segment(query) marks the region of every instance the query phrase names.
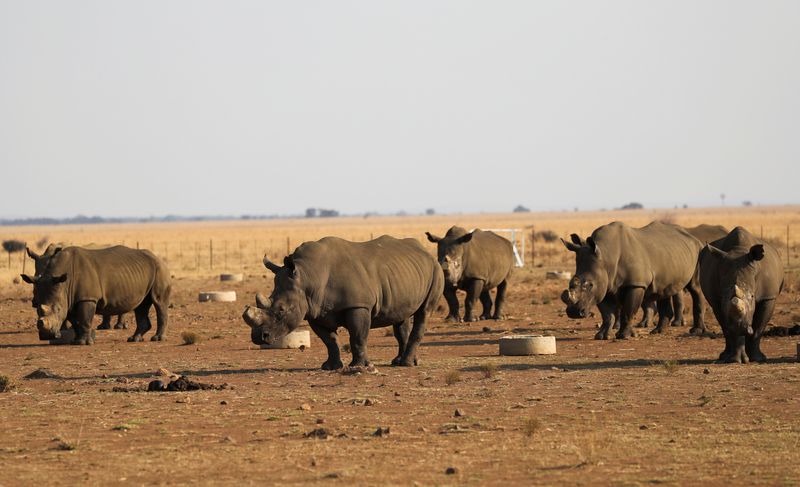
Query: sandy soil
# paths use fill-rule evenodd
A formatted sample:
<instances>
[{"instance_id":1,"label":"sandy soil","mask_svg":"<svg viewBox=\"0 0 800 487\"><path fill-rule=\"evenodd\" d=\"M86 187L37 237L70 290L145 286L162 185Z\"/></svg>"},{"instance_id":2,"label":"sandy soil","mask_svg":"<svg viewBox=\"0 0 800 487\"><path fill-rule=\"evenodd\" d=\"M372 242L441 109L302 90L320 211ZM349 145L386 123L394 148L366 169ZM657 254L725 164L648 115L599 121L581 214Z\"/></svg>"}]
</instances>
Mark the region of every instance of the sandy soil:
<instances>
[{"instance_id":1,"label":"sandy soil","mask_svg":"<svg viewBox=\"0 0 800 487\"><path fill-rule=\"evenodd\" d=\"M126 343L131 330L99 331L95 346L51 346L37 340L28 287L20 284L4 291L0 307L0 373L9 377L16 387L0 395L0 485L47 484L300 484L318 482L335 485L418 484L422 485L579 484L645 485L734 484L797 485L800 481L800 368L796 362L796 337L764 339L767 364L721 365L713 363L723 346L722 339L688 337L686 328L672 328L666 336L641 335L627 341L593 341L596 319L569 321L557 297L565 283L545 279L542 268L518 271L509 292L508 320L457 325L443 323L444 309L436 313L425 337L418 368L394 368L395 343L387 329L372 330L368 347L378 373L345 374L318 370L326 351L316 336L308 350L261 350L249 342L249 330L240 317L243 305L272 286L265 272L250 273L243 284L220 283L211 278L189 277L176 279L168 342ZM558 355L534 357L500 357L497 342L501 335L518 332L552 334L558 338ZM196 380L230 387L220 390L156 393L143 391L161 367ZM800 321L799 294L783 293L773 323L786 326ZM238 303L197 303L198 290L236 289ZM61 378L26 380L23 376L44 367ZM183 331L195 331L202 340L195 345L182 345ZM709 312L712 330L720 331Z\"/></svg>"}]
</instances>

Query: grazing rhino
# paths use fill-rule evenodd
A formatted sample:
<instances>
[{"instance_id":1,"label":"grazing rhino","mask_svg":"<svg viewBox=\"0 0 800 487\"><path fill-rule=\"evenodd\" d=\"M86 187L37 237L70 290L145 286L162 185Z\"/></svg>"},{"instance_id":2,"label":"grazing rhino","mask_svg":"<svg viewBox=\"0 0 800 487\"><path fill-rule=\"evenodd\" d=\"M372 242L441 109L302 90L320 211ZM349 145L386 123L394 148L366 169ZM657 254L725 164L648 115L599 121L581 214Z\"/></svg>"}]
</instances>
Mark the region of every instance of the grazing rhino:
<instances>
[{"instance_id":1,"label":"grazing rhino","mask_svg":"<svg viewBox=\"0 0 800 487\"><path fill-rule=\"evenodd\" d=\"M616 338L625 339L634 334L631 324L636 313L643 303L657 302L660 316L659 322L653 333L662 333L672 314L670 298L685 287L693 297L694 326L704 330L703 321L704 305L698 282L698 259L702 244L685 230L677 226L654 221L643 228L632 228L622 222L614 222L597 228L583 244L577 235L572 235L572 242L562 241L569 250L576 253L576 272L561 297L567 306L566 311L569 318L583 318L587 316L591 307L597 305L604 320L594 339L607 339L618 309L621 319Z\"/></svg>"},{"instance_id":2,"label":"grazing rhino","mask_svg":"<svg viewBox=\"0 0 800 487\"><path fill-rule=\"evenodd\" d=\"M382 236L368 242L351 242L335 237L326 237L318 241L303 243L279 266L264 258L264 265L275 274L273 292L269 298L257 294L255 307L246 306L242 318L251 328L251 341L256 344L269 344L296 329L305 319L327 347L328 359L322 365L322 370L336 370L343 366L337 341L337 328L343 325L349 332L352 357L351 366L369 366L366 348L370 328L393 326L400 350L391 365L411 366L417 364L416 351L423 337L427 317L435 307L442 293L444 280L441 268L429 253L415 240ZM413 316L413 328L409 325Z\"/></svg>"},{"instance_id":3,"label":"grazing rhino","mask_svg":"<svg viewBox=\"0 0 800 487\"><path fill-rule=\"evenodd\" d=\"M687 232L696 238L703 244L709 243L725 237L729 232L725 227L718 225L701 224L694 227L683 227ZM672 297L672 326L683 326L685 323L683 309L684 311L684 302L683 300L684 294L682 289ZM637 327L649 327L652 318L656 310L655 302L649 306L643 306L644 312L644 317ZM701 329L695 329L695 333L703 334L705 327Z\"/></svg>"},{"instance_id":4,"label":"grazing rhino","mask_svg":"<svg viewBox=\"0 0 800 487\"><path fill-rule=\"evenodd\" d=\"M60 327L68 319L75 331L74 344L90 344L94 341L91 331L92 319L95 314L112 315L135 311L137 327L129 342L142 341L144 334L152 327L148 315L151 306L155 307L157 319L157 332L151 339L156 342L164 339L167 325L169 300L171 291L170 274L164 263L149 251L132 249L122 246L117 246L104 249L85 249L77 247L69 247L55 250L43 272L34 276L22 275L23 280L33 285L34 299L37 305L39 339L44 340L60 338Z\"/></svg>"},{"instance_id":5,"label":"grazing rhino","mask_svg":"<svg viewBox=\"0 0 800 487\"><path fill-rule=\"evenodd\" d=\"M461 227L452 226L443 238L425 232L429 241L437 244L438 260L444 272L445 281L444 296L450 309L446 321L460 322L459 303L456 293L457 289L465 290L467 294L464 305L464 322L477 321L473 310L479 297L484 310L478 319L502 319L507 285L514 266L514 257L512 244L506 239L492 232L477 229L469 233ZM493 315L490 290L497 287Z\"/></svg>"},{"instance_id":6,"label":"grazing rhino","mask_svg":"<svg viewBox=\"0 0 800 487\"><path fill-rule=\"evenodd\" d=\"M26 247L26 251L29 257L34 260L35 270L35 275L41 275L55 252L62 250L63 246L58 246L54 244L50 244L45 250L43 254L40 255ZM113 329L127 329L126 314L119 314ZM112 315L108 314L102 315L102 322L96 329L111 329L111 319ZM35 298L32 302L32 306L36 309L37 305ZM66 323L63 323L62 329L65 327ZM91 247L83 247L86 248L93 248Z\"/></svg>"},{"instance_id":7,"label":"grazing rhino","mask_svg":"<svg viewBox=\"0 0 800 487\"><path fill-rule=\"evenodd\" d=\"M729 363L755 361L762 362L767 359L760 349L760 339L774 311L776 299L782 290L784 279L783 266L777 250L740 227L736 227L725 237L705 246L700 255L700 279L702 290L722 328L726 343L724 351L719 355L719 361Z\"/></svg>"}]
</instances>

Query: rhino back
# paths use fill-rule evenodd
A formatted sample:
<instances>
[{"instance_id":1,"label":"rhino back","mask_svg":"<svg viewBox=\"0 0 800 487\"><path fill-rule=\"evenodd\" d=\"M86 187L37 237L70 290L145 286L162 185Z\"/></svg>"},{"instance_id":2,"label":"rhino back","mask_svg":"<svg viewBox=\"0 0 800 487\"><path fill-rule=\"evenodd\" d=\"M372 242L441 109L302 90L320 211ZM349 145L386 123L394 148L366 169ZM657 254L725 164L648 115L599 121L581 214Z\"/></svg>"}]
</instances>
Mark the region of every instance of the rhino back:
<instances>
[{"instance_id":1,"label":"rhino back","mask_svg":"<svg viewBox=\"0 0 800 487\"><path fill-rule=\"evenodd\" d=\"M463 274L466 278L483 280L488 288L494 288L509 276L513 268L514 262L513 249L510 241L490 231L474 230L472 240L467 244Z\"/></svg>"},{"instance_id":2,"label":"rhino back","mask_svg":"<svg viewBox=\"0 0 800 487\"><path fill-rule=\"evenodd\" d=\"M428 298L435 283L436 272L442 273L435 259L414 239L400 239L384 236L367 242L351 242L335 237L327 237L315 242L304 243L293 253L295 264L301 271L309 300L311 317L316 318L328 313L356 307L370 309L374 319L389 322L399 322L413 314ZM440 275L439 286L443 282Z\"/></svg>"},{"instance_id":3,"label":"rhino back","mask_svg":"<svg viewBox=\"0 0 800 487\"><path fill-rule=\"evenodd\" d=\"M627 286L644 287L648 293L663 296L674 294L683 289L690 281L696 270L701 245L699 241L682 228L673 225L654 222L642 228L632 228L618 221L595 230L593 237L601 251L610 255L604 255L609 271L609 281L613 292Z\"/></svg>"},{"instance_id":4,"label":"rhino back","mask_svg":"<svg viewBox=\"0 0 800 487\"><path fill-rule=\"evenodd\" d=\"M103 249L87 249L75 247L66 248L53 258L53 273L57 274L60 268L69 275L70 291L72 302L85 301L93 301L97 303L98 309L116 313L128 312L138 306L156 285L162 288L169 288L169 274L164 264L149 251L132 249L120 245Z\"/></svg>"},{"instance_id":5,"label":"rhino back","mask_svg":"<svg viewBox=\"0 0 800 487\"><path fill-rule=\"evenodd\" d=\"M684 227L685 230L691 235L698 239L703 244L709 243L725 237L729 232L726 228L720 225L701 224L694 227Z\"/></svg>"}]
</instances>

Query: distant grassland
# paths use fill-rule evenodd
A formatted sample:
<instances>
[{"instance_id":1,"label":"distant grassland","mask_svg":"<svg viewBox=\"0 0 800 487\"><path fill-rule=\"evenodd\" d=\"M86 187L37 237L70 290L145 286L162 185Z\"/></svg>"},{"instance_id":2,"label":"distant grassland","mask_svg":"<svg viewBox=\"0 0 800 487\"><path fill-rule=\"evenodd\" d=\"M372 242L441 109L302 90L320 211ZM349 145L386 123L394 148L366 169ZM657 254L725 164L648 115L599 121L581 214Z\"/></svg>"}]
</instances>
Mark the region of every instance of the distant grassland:
<instances>
[{"instance_id":1,"label":"distant grassland","mask_svg":"<svg viewBox=\"0 0 800 487\"><path fill-rule=\"evenodd\" d=\"M262 272L261 259L265 253L274 259L281 259L287 252L303 242L331 235L353 240L362 241L385 234L400 237L415 237L433 252L434 246L425 239L425 230L442 236L452 224L468 228L513 228L525 230L522 234L526 240L526 263L531 264L531 233L547 230L566 238L571 232L586 237L598 226L614 221L622 221L634 226L642 226L654 220L662 220L686 226L693 226L701 223L720 224L730 228L740 224L758 236L763 235L777 246L785 261L787 227L789 228L790 260L792 267L800 263L797 251L800 240L800 206L775 206L771 207L755 207L567 212L461 214L422 216L351 217L249 221L153 223L4 227L0 228L0 240L17 239L25 241L34 249L39 240L77 245L94 244L118 244L149 249L166 260L175 275L211 275L226 271ZM553 267L572 267L572 258L559 241L551 242L536 240L535 245L536 266ZM4 251L0 256L0 282L7 283L22 270L22 254L13 254L10 268ZM25 268L30 271L32 262L28 260Z\"/></svg>"}]
</instances>

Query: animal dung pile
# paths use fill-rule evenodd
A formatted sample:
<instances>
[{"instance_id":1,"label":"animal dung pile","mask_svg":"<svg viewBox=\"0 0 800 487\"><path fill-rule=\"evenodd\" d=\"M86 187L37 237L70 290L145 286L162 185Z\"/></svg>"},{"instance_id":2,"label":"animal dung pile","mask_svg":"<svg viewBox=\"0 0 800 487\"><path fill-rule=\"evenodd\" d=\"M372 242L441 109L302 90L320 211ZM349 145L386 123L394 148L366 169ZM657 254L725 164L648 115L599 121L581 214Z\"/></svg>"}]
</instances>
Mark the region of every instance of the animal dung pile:
<instances>
[{"instance_id":1,"label":"animal dung pile","mask_svg":"<svg viewBox=\"0 0 800 487\"><path fill-rule=\"evenodd\" d=\"M150 382L147 390L151 392L176 392L202 390L220 390L229 388L228 384L216 385L197 382L191 380L184 376L178 376L180 377L169 379L157 379Z\"/></svg>"},{"instance_id":2,"label":"animal dung pile","mask_svg":"<svg viewBox=\"0 0 800 487\"><path fill-rule=\"evenodd\" d=\"M546 271L546 279L563 280L567 280L571 279L572 275L570 272L564 271Z\"/></svg>"},{"instance_id":3,"label":"animal dung pile","mask_svg":"<svg viewBox=\"0 0 800 487\"><path fill-rule=\"evenodd\" d=\"M199 293L198 298L199 302L236 302L236 291L213 291L211 292L203 292Z\"/></svg>"},{"instance_id":4,"label":"animal dung pile","mask_svg":"<svg viewBox=\"0 0 800 487\"><path fill-rule=\"evenodd\" d=\"M310 347L310 332L306 330L296 330L269 344L262 344L259 346L263 349L304 349Z\"/></svg>"},{"instance_id":5,"label":"animal dung pile","mask_svg":"<svg viewBox=\"0 0 800 487\"><path fill-rule=\"evenodd\" d=\"M220 278L219 276L220 281L225 282L242 282L244 278L244 274L242 273L234 273L230 274L220 274Z\"/></svg>"},{"instance_id":6,"label":"animal dung pile","mask_svg":"<svg viewBox=\"0 0 800 487\"><path fill-rule=\"evenodd\" d=\"M499 341L499 347L500 355L511 356L534 355L547 355L556 353L556 340L554 336L531 335L512 335L501 337Z\"/></svg>"}]
</instances>

